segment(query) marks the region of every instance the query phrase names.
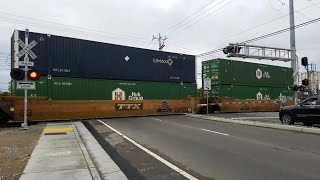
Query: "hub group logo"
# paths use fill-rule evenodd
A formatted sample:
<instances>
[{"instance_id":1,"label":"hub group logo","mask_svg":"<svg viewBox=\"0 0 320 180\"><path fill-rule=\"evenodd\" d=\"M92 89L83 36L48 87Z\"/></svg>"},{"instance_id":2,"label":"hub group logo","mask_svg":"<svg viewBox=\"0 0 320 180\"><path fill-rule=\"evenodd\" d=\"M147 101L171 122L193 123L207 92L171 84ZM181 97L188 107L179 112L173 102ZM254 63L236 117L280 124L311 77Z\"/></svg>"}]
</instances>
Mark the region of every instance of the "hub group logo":
<instances>
[{"instance_id":1,"label":"hub group logo","mask_svg":"<svg viewBox=\"0 0 320 180\"><path fill-rule=\"evenodd\" d=\"M112 100L125 100L125 93L122 89L118 88L113 91L112 92Z\"/></svg>"},{"instance_id":2,"label":"hub group logo","mask_svg":"<svg viewBox=\"0 0 320 180\"><path fill-rule=\"evenodd\" d=\"M144 100L144 99L141 93L139 92L131 92L130 95L129 93L127 98L126 94L127 93L123 90L119 88L118 88L112 91L112 100L127 100L125 99L132 100Z\"/></svg>"},{"instance_id":3,"label":"hub group logo","mask_svg":"<svg viewBox=\"0 0 320 180\"><path fill-rule=\"evenodd\" d=\"M256 71L256 78L260 80L262 78L270 79L271 77L270 73L266 71L263 72L262 70L258 68Z\"/></svg>"}]
</instances>

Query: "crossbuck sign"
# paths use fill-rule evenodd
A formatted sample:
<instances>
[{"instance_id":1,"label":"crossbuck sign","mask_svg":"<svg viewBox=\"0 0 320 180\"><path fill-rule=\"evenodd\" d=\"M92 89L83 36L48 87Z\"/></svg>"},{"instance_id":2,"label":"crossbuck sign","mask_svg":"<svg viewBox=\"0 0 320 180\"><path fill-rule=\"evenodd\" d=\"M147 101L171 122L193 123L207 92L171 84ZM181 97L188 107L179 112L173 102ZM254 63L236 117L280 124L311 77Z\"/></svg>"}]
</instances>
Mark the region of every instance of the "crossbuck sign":
<instances>
[{"instance_id":1,"label":"crossbuck sign","mask_svg":"<svg viewBox=\"0 0 320 180\"><path fill-rule=\"evenodd\" d=\"M37 46L37 42L35 41L33 41L26 46L24 42L23 41L19 39L17 42L18 42L19 46L23 48L17 55L18 57L19 58L26 54L26 53L33 59L37 58L37 57L31 50L36 44Z\"/></svg>"}]
</instances>

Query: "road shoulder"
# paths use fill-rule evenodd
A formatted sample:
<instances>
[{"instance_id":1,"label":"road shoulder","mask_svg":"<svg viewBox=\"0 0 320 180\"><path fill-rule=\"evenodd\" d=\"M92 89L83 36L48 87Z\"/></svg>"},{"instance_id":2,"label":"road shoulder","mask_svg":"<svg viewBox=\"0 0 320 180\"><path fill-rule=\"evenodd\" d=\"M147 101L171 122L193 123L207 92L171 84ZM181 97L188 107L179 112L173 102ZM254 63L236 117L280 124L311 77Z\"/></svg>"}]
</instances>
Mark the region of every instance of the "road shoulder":
<instances>
[{"instance_id":1,"label":"road shoulder","mask_svg":"<svg viewBox=\"0 0 320 180\"><path fill-rule=\"evenodd\" d=\"M19 127L0 127L0 180L18 179L22 173L38 141L43 129L46 126L43 124L36 125L32 125L29 130L23 130Z\"/></svg>"}]
</instances>

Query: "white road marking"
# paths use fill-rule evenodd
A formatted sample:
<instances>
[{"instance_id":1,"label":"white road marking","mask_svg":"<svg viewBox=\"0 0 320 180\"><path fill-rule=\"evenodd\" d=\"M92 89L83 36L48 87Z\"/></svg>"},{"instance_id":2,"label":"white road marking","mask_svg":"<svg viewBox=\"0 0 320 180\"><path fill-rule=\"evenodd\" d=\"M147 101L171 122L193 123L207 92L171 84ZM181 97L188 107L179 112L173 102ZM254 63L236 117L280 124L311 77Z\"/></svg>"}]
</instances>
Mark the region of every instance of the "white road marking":
<instances>
[{"instance_id":1,"label":"white road marking","mask_svg":"<svg viewBox=\"0 0 320 180\"><path fill-rule=\"evenodd\" d=\"M229 134L227 134L219 132L206 129L201 129L201 130L214 133L226 136L229 136Z\"/></svg>"},{"instance_id":2,"label":"white road marking","mask_svg":"<svg viewBox=\"0 0 320 180\"><path fill-rule=\"evenodd\" d=\"M123 134L117 130L113 128L104 122L100 120L98 120L98 121L112 130L130 142L144 151L158 160L164 164L182 175L186 178L190 180L198 180L198 179L189 174L178 167L169 162L151 151L141 145L130 138Z\"/></svg>"},{"instance_id":3,"label":"white road marking","mask_svg":"<svg viewBox=\"0 0 320 180\"><path fill-rule=\"evenodd\" d=\"M230 118L233 120L238 120L253 119L279 119L279 117L241 117L239 118Z\"/></svg>"},{"instance_id":4,"label":"white road marking","mask_svg":"<svg viewBox=\"0 0 320 180\"><path fill-rule=\"evenodd\" d=\"M150 118L157 121L163 121L160 119L154 118Z\"/></svg>"}]
</instances>

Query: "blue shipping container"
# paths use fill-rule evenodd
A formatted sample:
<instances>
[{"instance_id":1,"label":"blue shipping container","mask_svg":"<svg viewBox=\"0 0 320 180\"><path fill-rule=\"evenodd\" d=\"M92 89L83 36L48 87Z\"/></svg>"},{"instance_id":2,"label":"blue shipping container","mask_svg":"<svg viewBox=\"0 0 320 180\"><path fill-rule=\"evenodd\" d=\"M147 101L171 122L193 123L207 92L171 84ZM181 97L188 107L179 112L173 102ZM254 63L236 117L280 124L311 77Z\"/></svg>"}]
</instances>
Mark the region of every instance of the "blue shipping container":
<instances>
[{"instance_id":1,"label":"blue shipping container","mask_svg":"<svg viewBox=\"0 0 320 180\"><path fill-rule=\"evenodd\" d=\"M178 82L189 82L196 83L195 66L195 56L182 54L165 52L124 46L79 39L29 32L29 42L36 41L37 45L32 50L37 56L36 60L29 59L34 62L34 68L38 69L42 75L46 75L60 77L71 77L101 79L132 80L147 81ZM18 44L18 39L24 40L25 36L25 32L16 30L13 35L12 42L14 53L13 59L14 67L18 67L19 58L16 55L18 51L22 49ZM19 60L22 61L23 57Z\"/></svg>"}]
</instances>

